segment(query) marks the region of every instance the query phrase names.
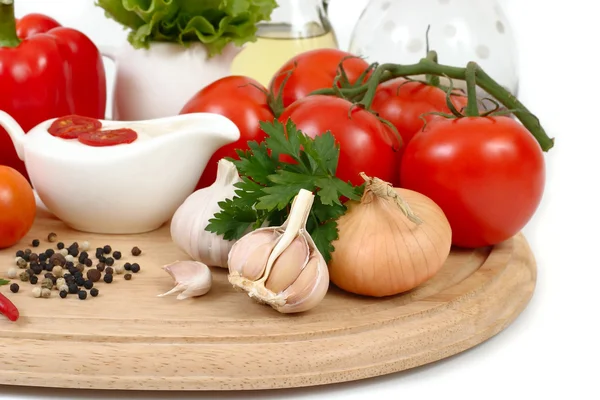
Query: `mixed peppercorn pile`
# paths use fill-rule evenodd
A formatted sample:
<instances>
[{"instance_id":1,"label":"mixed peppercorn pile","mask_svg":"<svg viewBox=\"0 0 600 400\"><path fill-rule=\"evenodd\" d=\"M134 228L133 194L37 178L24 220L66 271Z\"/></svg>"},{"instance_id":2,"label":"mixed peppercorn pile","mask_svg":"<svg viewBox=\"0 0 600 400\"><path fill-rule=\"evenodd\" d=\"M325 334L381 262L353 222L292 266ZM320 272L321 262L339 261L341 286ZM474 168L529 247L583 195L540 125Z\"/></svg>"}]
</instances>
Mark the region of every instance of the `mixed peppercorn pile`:
<instances>
[{"instance_id":1,"label":"mixed peppercorn pile","mask_svg":"<svg viewBox=\"0 0 600 400\"><path fill-rule=\"evenodd\" d=\"M56 249L48 248L44 251L36 252L29 248L17 251L15 261L16 266L9 269L6 276L11 279L17 279L35 286L32 291L34 297L48 298L52 296L52 291L57 290L61 298L66 298L70 295L77 295L79 299L84 300L88 298L88 294L93 297L99 296L100 290L94 285L101 281L107 284L112 283L116 275L123 275L123 280L132 280L132 275L140 272L141 268L139 264L126 262L122 265L115 265L116 261L121 260L123 256L121 251L112 249L110 245L96 248L94 256L90 255L90 244L86 242L74 242L67 246L62 242L57 242ZM142 252L137 246L131 249L131 255L135 257L140 256ZM19 283L11 283L10 288L11 292L18 293L20 289ZM58 236L54 233L50 233L46 239L51 243L56 242ZM40 246L40 241L36 238L31 244L34 249Z\"/></svg>"}]
</instances>

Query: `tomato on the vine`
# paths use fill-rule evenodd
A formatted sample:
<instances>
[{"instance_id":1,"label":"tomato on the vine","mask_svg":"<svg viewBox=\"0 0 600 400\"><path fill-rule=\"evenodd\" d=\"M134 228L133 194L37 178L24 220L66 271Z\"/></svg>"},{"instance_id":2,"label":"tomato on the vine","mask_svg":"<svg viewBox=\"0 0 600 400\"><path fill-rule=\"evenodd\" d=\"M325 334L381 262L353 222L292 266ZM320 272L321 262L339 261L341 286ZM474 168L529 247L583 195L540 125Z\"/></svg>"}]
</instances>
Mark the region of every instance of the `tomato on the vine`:
<instances>
[{"instance_id":1,"label":"tomato on the vine","mask_svg":"<svg viewBox=\"0 0 600 400\"><path fill-rule=\"evenodd\" d=\"M341 50L324 48L308 51L295 56L286 63L276 72L269 85L271 93L278 95L285 80L288 72L292 71L283 89L283 106L287 107L297 100L307 96L314 91L333 87L335 78L339 71L338 68L341 62L347 75L349 82L354 84L369 67L368 63L350 53Z\"/></svg>"},{"instance_id":2,"label":"tomato on the vine","mask_svg":"<svg viewBox=\"0 0 600 400\"><path fill-rule=\"evenodd\" d=\"M338 178L346 182L350 181L354 185L360 185L364 182L359 173L364 172L367 176L377 177L393 184L397 184L399 175L399 160L398 155L399 143L391 129L380 121L374 114L354 105L345 99L331 96L314 95L298 100L286 109L279 119L283 124L291 119L300 131L312 138L329 130L340 147L340 152L336 174Z\"/></svg>"},{"instance_id":3,"label":"tomato on the vine","mask_svg":"<svg viewBox=\"0 0 600 400\"><path fill-rule=\"evenodd\" d=\"M498 116L494 117L466 117L455 119L438 119L432 122L406 146L401 165L400 187L414 190L427 196L437 203L445 213L452 227L453 244L460 247L473 248L498 244L514 236L530 221L541 201L545 184L545 166L542 148L526 128L510 117Z\"/></svg>"},{"instance_id":4,"label":"tomato on the vine","mask_svg":"<svg viewBox=\"0 0 600 400\"><path fill-rule=\"evenodd\" d=\"M436 112L450 113L446 98L446 92L440 88L415 81L409 81L404 78L396 78L379 85L370 108L381 117L394 125L402 137L405 146L425 125L423 118L428 122L437 117L432 114L426 115L427 113ZM453 94L451 97L452 103L459 112L467 105L467 97Z\"/></svg>"},{"instance_id":5,"label":"tomato on the vine","mask_svg":"<svg viewBox=\"0 0 600 400\"><path fill-rule=\"evenodd\" d=\"M15 169L5 166L0 166L0 249L11 247L20 241L29 231L32 227L36 216L36 203L34 193L27 179Z\"/></svg>"},{"instance_id":6,"label":"tomato on the vine","mask_svg":"<svg viewBox=\"0 0 600 400\"><path fill-rule=\"evenodd\" d=\"M253 79L241 76L228 76L212 83L201 90L193 96L181 110L180 114L202 112L220 114L230 119L240 129L240 137L238 141L224 146L217 150L210 159L195 190L210 186L216 180L218 161L225 157L238 158L235 149L248 150L247 141L254 141L261 142L266 136L260 127L260 121L273 121L275 117L268 103L267 90L260 83Z\"/></svg>"}]
</instances>

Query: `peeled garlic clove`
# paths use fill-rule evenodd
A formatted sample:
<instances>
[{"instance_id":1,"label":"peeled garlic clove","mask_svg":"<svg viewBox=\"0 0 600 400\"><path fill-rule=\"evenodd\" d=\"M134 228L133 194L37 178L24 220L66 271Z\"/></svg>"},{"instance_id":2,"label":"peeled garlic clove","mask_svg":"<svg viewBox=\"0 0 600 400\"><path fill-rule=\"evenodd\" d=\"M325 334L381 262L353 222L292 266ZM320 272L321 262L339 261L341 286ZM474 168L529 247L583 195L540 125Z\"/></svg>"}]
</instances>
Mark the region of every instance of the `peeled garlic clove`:
<instances>
[{"instance_id":1,"label":"peeled garlic clove","mask_svg":"<svg viewBox=\"0 0 600 400\"><path fill-rule=\"evenodd\" d=\"M209 292L212 286L212 275L210 270L206 264L195 261L177 261L162 268L174 279L176 284L174 288L165 293L158 295L158 297L163 297L175 293L180 292L176 299L181 300L193 297L199 297Z\"/></svg>"},{"instance_id":2,"label":"peeled garlic clove","mask_svg":"<svg viewBox=\"0 0 600 400\"><path fill-rule=\"evenodd\" d=\"M259 303L266 304L283 313L291 313L307 311L315 307L322 301L329 287L329 275L326 263L306 229L306 222L314 200L314 195L310 192L302 189L293 201L289 217L281 227L261 228L243 237L233 245L229 255L229 282L235 287L242 290ZM262 271L260 275L256 272L259 268Z\"/></svg>"},{"instance_id":3,"label":"peeled garlic clove","mask_svg":"<svg viewBox=\"0 0 600 400\"><path fill-rule=\"evenodd\" d=\"M265 283L266 288L276 293L282 292L286 289L297 279L308 260L310 250L304 237L301 235L296 238L276 260L273 265L271 272Z\"/></svg>"}]
</instances>

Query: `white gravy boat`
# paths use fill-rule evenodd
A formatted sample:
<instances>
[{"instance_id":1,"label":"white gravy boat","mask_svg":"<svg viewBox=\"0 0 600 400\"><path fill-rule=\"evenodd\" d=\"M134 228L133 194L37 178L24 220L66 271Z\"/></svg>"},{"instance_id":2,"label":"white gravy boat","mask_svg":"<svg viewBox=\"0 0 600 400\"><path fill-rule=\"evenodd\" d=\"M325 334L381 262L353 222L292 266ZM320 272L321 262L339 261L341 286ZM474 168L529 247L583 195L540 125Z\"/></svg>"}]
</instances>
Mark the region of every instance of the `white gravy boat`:
<instances>
[{"instance_id":1,"label":"white gravy boat","mask_svg":"<svg viewBox=\"0 0 600 400\"><path fill-rule=\"evenodd\" d=\"M208 113L195 113L144 121L129 122L102 120L103 129L131 128L138 132L139 138L131 144L102 147L87 146L74 139L67 140L51 135L47 130L55 119L51 119L39 124L26 134L14 119L5 112L0 111L0 124L10 135L20 159L24 161L34 189L49 211L73 229L92 233L111 234L139 234L157 229L170 219L177 209L193 191L211 156L219 147L239 140L240 132L236 125L224 116Z\"/></svg>"}]
</instances>

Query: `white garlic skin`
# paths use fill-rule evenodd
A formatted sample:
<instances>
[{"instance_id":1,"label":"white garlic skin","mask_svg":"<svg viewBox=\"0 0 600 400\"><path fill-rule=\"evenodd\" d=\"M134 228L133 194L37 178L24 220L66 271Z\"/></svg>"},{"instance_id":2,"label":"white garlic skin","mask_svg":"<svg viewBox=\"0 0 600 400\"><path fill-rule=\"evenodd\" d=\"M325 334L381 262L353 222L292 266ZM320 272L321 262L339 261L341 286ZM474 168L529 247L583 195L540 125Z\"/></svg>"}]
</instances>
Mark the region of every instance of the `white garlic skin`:
<instances>
[{"instance_id":1,"label":"white garlic skin","mask_svg":"<svg viewBox=\"0 0 600 400\"><path fill-rule=\"evenodd\" d=\"M217 177L214 183L210 186L196 191L189 196L176 211L171 221L170 231L173 242L182 250L194 260L213 267L227 268L228 255L235 241L227 241L220 236L205 230L211 218L220 211L219 202L233 198L237 189L233 185L241 181L235 165L228 160L220 159L218 166Z\"/></svg>"},{"instance_id":2,"label":"white garlic skin","mask_svg":"<svg viewBox=\"0 0 600 400\"><path fill-rule=\"evenodd\" d=\"M173 263L165 266L162 268L172 277L175 282L175 287L165 293L158 295L158 297L164 297L178 292L177 300L184 300L190 298L203 296L211 290L212 286L212 274L208 266L203 263L195 261L177 261Z\"/></svg>"}]
</instances>

